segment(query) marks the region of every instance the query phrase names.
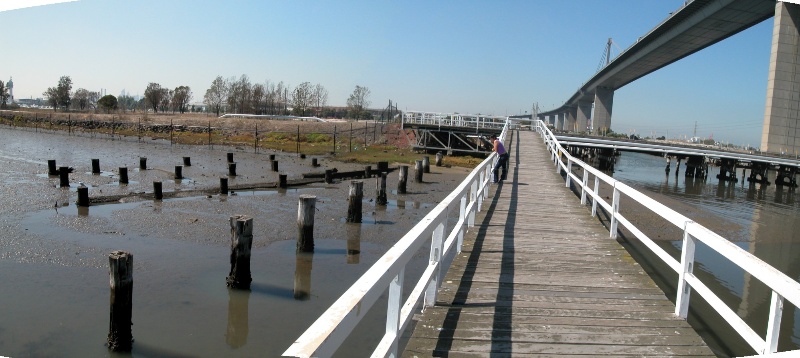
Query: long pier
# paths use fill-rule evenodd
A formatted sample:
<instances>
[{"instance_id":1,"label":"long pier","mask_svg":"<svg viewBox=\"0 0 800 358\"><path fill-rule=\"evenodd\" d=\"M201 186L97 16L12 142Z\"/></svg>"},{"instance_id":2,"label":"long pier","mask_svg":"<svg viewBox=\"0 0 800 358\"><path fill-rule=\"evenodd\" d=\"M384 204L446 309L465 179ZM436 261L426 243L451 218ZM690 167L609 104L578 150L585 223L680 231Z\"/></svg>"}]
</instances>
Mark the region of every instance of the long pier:
<instances>
[{"instance_id":1,"label":"long pier","mask_svg":"<svg viewBox=\"0 0 800 358\"><path fill-rule=\"evenodd\" d=\"M561 176L553 170L551 156L533 132L519 132L521 136L509 144L511 154L509 180L490 188L489 208L476 219L479 229L467 234L462 252L456 256L442 283L435 305L424 310L406 347L403 357L460 355L479 356L545 356L580 355L641 356L715 356L685 320L675 315L674 306L630 255L584 207L577 205L555 205L575 201L574 194L565 186Z\"/></svg>"}]
</instances>

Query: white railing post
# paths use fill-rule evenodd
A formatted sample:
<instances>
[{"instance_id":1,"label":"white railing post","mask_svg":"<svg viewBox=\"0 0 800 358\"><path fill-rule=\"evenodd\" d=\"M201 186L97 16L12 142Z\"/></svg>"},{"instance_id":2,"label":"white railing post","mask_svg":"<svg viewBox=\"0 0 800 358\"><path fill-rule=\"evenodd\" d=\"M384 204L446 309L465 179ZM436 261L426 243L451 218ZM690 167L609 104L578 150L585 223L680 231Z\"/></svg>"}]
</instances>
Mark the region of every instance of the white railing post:
<instances>
[{"instance_id":1,"label":"white railing post","mask_svg":"<svg viewBox=\"0 0 800 358\"><path fill-rule=\"evenodd\" d=\"M473 208L469 213L468 222L468 227L475 227L475 214L477 210L476 204L477 198L477 190L478 182L474 180L470 186L470 203L474 203Z\"/></svg>"},{"instance_id":2,"label":"white railing post","mask_svg":"<svg viewBox=\"0 0 800 358\"><path fill-rule=\"evenodd\" d=\"M588 183L588 176L589 172L584 167L583 169L582 185L581 190L581 206L586 205L587 197L587 192L586 194Z\"/></svg>"},{"instance_id":3,"label":"white railing post","mask_svg":"<svg viewBox=\"0 0 800 358\"><path fill-rule=\"evenodd\" d=\"M557 146L554 151L555 155L556 173L559 174L561 173L560 156L560 151L559 153Z\"/></svg>"},{"instance_id":4,"label":"white railing post","mask_svg":"<svg viewBox=\"0 0 800 358\"><path fill-rule=\"evenodd\" d=\"M402 298L403 294L404 274L405 268L402 268L396 277L389 283L389 293L387 311L386 334L394 337L388 352L388 357L398 357L398 339L400 335L399 329L400 327L400 318L403 302Z\"/></svg>"},{"instance_id":5,"label":"white railing post","mask_svg":"<svg viewBox=\"0 0 800 358\"><path fill-rule=\"evenodd\" d=\"M599 195L599 186L600 180L598 176L595 176L594 185L594 189L593 191L594 195L592 201L592 211L591 215L592 217L596 217L597 207L597 202Z\"/></svg>"},{"instance_id":6,"label":"white railing post","mask_svg":"<svg viewBox=\"0 0 800 358\"><path fill-rule=\"evenodd\" d=\"M617 239L618 233L617 235L618 226L618 221L617 217L619 214L619 201L620 193L616 186L616 180L614 183L613 192L611 216L610 233L611 238Z\"/></svg>"},{"instance_id":7,"label":"white railing post","mask_svg":"<svg viewBox=\"0 0 800 358\"><path fill-rule=\"evenodd\" d=\"M463 223L460 225L457 237L457 254L462 252L463 241L464 235L466 228L466 212L467 198L466 194L461 196L460 202L459 217L459 221Z\"/></svg>"},{"instance_id":8,"label":"white railing post","mask_svg":"<svg viewBox=\"0 0 800 358\"><path fill-rule=\"evenodd\" d=\"M476 211L479 212L481 211L481 205L482 207L484 197L483 192L483 186L485 185L486 177L486 172L485 170L481 170L479 177L479 179L478 188L476 193L477 205Z\"/></svg>"},{"instance_id":9,"label":"white railing post","mask_svg":"<svg viewBox=\"0 0 800 358\"><path fill-rule=\"evenodd\" d=\"M679 281L677 287L677 293L675 310L675 314L681 318L686 319L688 314L691 287L686 280L686 276L693 273L696 239L692 235L688 233L688 228L692 223L691 221L687 221L684 226L683 242L681 256L681 271L679 274Z\"/></svg>"},{"instance_id":10,"label":"white railing post","mask_svg":"<svg viewBox=\"0 0 800 358\"><path fill-rule=\"evenodd\" d=\"M781 295L774 291L772 291L769 317L764 350L760 354L776 353L778 348L778 342L783 311L784 299Z\"/></svg>"},{"instance_id":11,"label":"white railing post","mask_svg":"<svg viewBox=\"0 0 800 358\"><path fill-rule=\"evenodd\" d=\"M567 161L568 161L567 165L566 178L566 187L569 188L571 184L571 177L570 175L572 171L572 161L570 157L567 157Z\"/></svg>"},{"instance_id":12,"label":"white railing post","mask_svg":"<svg viewBox=\"0 0 800 358\"><path fill-rule=\"evenodd\" d=\"M424 302L426 307L432 307L435 303L439 284L441 269L442 252L444 233L444 223L440 223L433 232L431 246L429 262L429 266L434 265L438 266L435 271L429 284L426 290Z\"/></svg>"}]
</instances>

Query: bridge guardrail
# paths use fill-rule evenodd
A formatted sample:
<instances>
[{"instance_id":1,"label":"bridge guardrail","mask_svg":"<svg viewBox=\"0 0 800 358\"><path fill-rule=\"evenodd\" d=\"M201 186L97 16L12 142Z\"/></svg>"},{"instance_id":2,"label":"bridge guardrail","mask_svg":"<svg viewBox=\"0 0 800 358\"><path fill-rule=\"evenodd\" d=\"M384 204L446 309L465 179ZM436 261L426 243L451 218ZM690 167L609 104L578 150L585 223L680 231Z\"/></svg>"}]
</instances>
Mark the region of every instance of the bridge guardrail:
<instances>
[{"instance_id":1,"label":"bridge guardrail","mask_svg":"<svg viewBox=\"0 0 800 358\"><path fill-rule=\"evenodd\" d=\"M443 267L442 259L451 253L454 247L460 254L464 236L468 228L475 226L475 217L487 195L493 165L497 159L497 155L493 153L468 175L464 181L393 246L338 299L282 354L286 357L329 357L336 351L354 328L388 287L389 291L385 334L373 353L372 357L398 356L398 339L410 321L421 300L425 306L434 306L441 277L448 267ZM421 277L407 296L403 294L405 268L417 251L429 240L431 244L429 262ZM459 210L458 220L448 232L448 213L452 210ZM504 141L508 126L506 126L499 137Z\"/></svg>"},{"instance_id":2,"label":"bridge guardrail","mask_svg":"<svg viewBox=\"0 0 800 358\"><path fill-rule=\"evenodd\" d=\"M610 229L610 237L616 238L620 224L631 232L650 250L679 275L677 291L675 314L685 319L688 315L691 290L695 291L702 296L717 313L760 355L777 353L780 328L784 300L789 300L795 307L800 307L800 283L794 280L728 240L710 230L625 184L612 178L582 161L573 157L564 149L551 131L539 120L536 124L536 129L541 135L551 154L557 172L566 171L566 186L570 187L573 181L581 194L581 204L586 205L589 198L592 202L592 217L596 216L598 205L611 216ZM768 325L764 339L756 332L693 273L695 248L698 241L702 242L715 252L735 264L770 288L772 293ZM639 229L619 212L621 195L625 195L629 198L639 203L683 231L683 242L680 261L676 260ZM599 192L600 180L613 187L613 197L610 203L604 201ZM571 171L574 164L580 166L583 174L579 177ZM593 188L589 184L589 174L594 176ZM799 349L790 352L800 353Z\"/></svg>"},{"instance_id":3,"label":"bridge guardrail","mask_svg":"<svg viewBox=\"0 0 800 358\"><path fill-rule=\"evenodd\" d=\"M474 115L469 114L447 113L425 112L412 112L404 112L402 119L403 125L410 124L434 126L443 127L441 126L450 127L475 128L483 129L487 128L492 129L502 129L506 126L507 116L502 116Z\"/></svg>"}]
</instances>

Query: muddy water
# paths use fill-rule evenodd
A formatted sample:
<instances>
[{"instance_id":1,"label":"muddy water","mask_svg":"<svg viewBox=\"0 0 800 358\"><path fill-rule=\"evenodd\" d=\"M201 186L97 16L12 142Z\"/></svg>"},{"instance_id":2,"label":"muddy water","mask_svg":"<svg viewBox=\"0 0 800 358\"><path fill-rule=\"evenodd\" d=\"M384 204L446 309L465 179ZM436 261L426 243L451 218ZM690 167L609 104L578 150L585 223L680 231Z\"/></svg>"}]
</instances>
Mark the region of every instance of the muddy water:
<instances>
[{"instance_id":1,"label":"muddy water","mask_svg":"<svg viewBox=\"0 0 800 358\"><path fill-rule=\"evenodd\" d=\"M214 188L227 173L226 152L234 152L239 176L228 179L230 185L277 181L277 173L271 172L267 152L256 154L235 148L173 147L162 142L75 137L60 133L39 133L0 127L0 200L6 204L0 206L0 308L0 356L111 356L105 345L109 318L108 253L115 250L128 250L134 257L133 356L279 356L337 297L458 183L469 171L461 169L433 168L423 184L409 183L409 195L389 194L389 206L374 206L375 179L365 181L364 219L361 225L344 223L348 183L318 184L284 190L241 191L227 196L198 194L192 190ZM254 217L254 239L251 262L252 291L230 291L224 283L229 270L229 216L239 214ZM295 255L297 202L300 194L317 195L314 255ZM373 348L384 325L379 303L339 353L343 356L362 356ZM334 168L351 171L364 167L320 158L321 168L310 169L310 159L301 159L292 154L277 153L282 171L292 179L301 177L300 173ZM76 208L76 187L88 185L90 197L133 194L122 202ZM57 165L74 167L70 188L57 188L58 178L46 176L48 159L57 159ZM136 198L135 193L151 192L153 180L164 181L164 190L185 193L178 198L155 202ZM428 253L420 252L406 273L409 283L420 274ZM171 180L174 166L182 164L182 156L191 156L192 166L183 168L184 181ZM130 185L120 185L115 173L121 165L129 168ZM99 158L103 175L91 175L91 159ZM148 170L138 171L139 156L147 157ZM388 188L396 187L396 175L389 175Z\"/></svg>"}]
</instances>

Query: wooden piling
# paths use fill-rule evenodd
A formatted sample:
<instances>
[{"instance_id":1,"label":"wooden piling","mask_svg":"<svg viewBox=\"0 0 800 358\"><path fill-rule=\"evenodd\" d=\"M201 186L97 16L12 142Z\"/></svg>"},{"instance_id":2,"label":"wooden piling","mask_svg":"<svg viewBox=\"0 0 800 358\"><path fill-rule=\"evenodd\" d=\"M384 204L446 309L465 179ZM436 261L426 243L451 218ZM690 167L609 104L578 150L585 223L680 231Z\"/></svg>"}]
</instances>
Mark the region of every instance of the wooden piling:
<instances>
[{"instance_id":1,"label":"wooden piling","mask_svg":"<svg viewBox=\"0 0 800 358\"><path fill-rule=\"evenodd\" d=\"M302 153L300 155L300 159L304 159L306 158L306 154Z\"/></svg>"},{"instance_id":2,"label":"wooden piling","mask_svg":"<svg viewBox=\"0 0 800 358\"><path fill-rule=\"evenodd\" d=\"M399 179L397 188L398 194L406 194L407 186L408 170L408 166L406 165L402 165L401 167L400 165L399 175Z\"/></svg>"},{"instance_id":3,"label":"wooden piling","mask_svg":"<svg viewBox=\"0 0 800 358\"><path fill-rule=\"evenodd\" d=\"M426 173L430 173L430 157L428 156L424 156L422 162L423 168L423 172Z\"/></svg>"},{"instance_id":4,"label":"wooden piling","mask_svg":"<svg viewBox=\"0 0 800 358\"><path fill-rule=\"evenodd\" d=\"M182 170L183 167L181 166L175 166L175 178L176 180L181 179L183 179Z\"/></svg>"},{"instance_id":5,"label":"wooden piling","mask_svg":"<svg viewBox=\"0 0 800 358\"><path fill-rule=\"evenodd\" d=\"M328 169L326 170L325 171L325 178L324 180L326 184L331 184L333 181L333 171L329 169Z\"/></svg>"},{"instance_id":6,"label":"wooden piling","mask_svg":"<svg viewBox=\"0 0 800 358\"><path fill-rule=\"evenodd\" d=\"M120 167L119 170L119 183L122 184L128 184L128 174L127 167Z\"/></svg>"},{"instance_id":7,"label":"wooden piling","mask_svg":"<svg viewBox=\"0 0 800 358\"><path fill-rule=\"evenodd\" d=\"M228 153L227 154L227 161L228 163L232 163L234 162L233 157L234 153L230 152Z\"/></svg>"},{"instance_id":8,"label":"wooden piling","mask_svg":"<svg viewBox=\"0 0 800 358\"><path fill-rule=\"evenodd\" d=\"M69 187L69 167L59 167L59 171L58 169L60 180L60 187Z\"/></svg>"},{"instance_id":9,"label":"wooden piling","mask_svg":"<svg viewBox=\"0 0 800 358\"><path fill-rule=\"evenodd\" d=\"M317 158L312 158L312 167L317 167L319 166Z\"/></svg>"},{"instance_id":10,"label":"wooden piling","mask_svg":"<svg viewBox=\"0 0 800 358\"><path fill-rule=\"evenodd\" d=\"M272 161L274 161L276 157L276 155L274 154L270 154L269 156L269 160Z\"/></svg>"},{"instance_id":11,"label":"wooden piling","mask_svg":"<svg viewBox=\"0 0 800 358\"><path fill-rule=\"evenodd\" d=\"M279 170L279 165L277 160L272 160L271 163L271 168L273 172L278 172Z\"/></svg>"},{"instance_id":12,"label":"wooden piling","mask_svg":"<svg viewBox=\"0 0 800 358\"><path fill-rule=\"evenodd\" d=\"M147 158L145 157L140 157L139 165L139 169L142 170L146 170L147 168Z\"/></svg>"},{"instance_id":13,"label":"wooden piling","mask_svg":"<svg viewBox=\"0 0 800 358\"><path fill-rule=\"evenodd\" d=\"M228 195L228 178L224 177L221 177L220 180L220 194L223 195Z\"/></svg>"},{"instance_id":14,"label":"wooden piling","mask_svg":"<svg viewBox=\"0 0 800 358\"><path fill-rule=\"evenodd\" d=\"M357 223L362 223L362 210L363 188L363 181L351 181L349 186L348 205L348 210L347 215L346 222Z\"/></svg>"},{"instance_id":15,"label":"wooden piling","mask_svg":"<svg viewBox=\"0 0 800 358\"><path fill-rule=\"evenodd\" d=\"M388 204L386 189L386 183L387 173L383 172L378 176L377 180L376 205L384 206Z\"/></svg>"},{"instance_id":16,"label":"wooden piling","mask_svg":"<svg viewBox=\"0 0 800 358\"><path fill-rule=\"evenodd\" d=\"M162 186L162 182L158 181L154 181L153 183L154 193L154 200L161 200L163 199Z\"/></svg>"},{"instance_id":17,"label":"wooden piling","mask_svg":"<svg viewBox=\"0 0 800 358\"><path fill-rule=\"evenodd\" d=\"M77 189L78 195L78 199L77 204L78 206L87 207L89 206L88 187L80 187Z\"/></svg>"},{"instance_id":18,"label":"wooden piling","mask_svg":"<svg viewBox=\"0 0 800 358\"><path fill-rule=\"evenodd\" d=\"M100 166L99 159L91 159L92 169L92 174L100 174Z\"/></svg>"},{"instance_id":19,"label":"wooden piling","mask_svg":"<svg viewBox=\"0 0 800 358\"><path fill-rule=\"evenodd\" d=\"M379 161L377 164L377 168L378 172L387 172L389 171L388 162L384 161Z\"/></svg>"},{"instance_id":20,"label":"wooden piling","mask_svg":"<svg viewBox=\"0 0 800 358\"><path fill-rule=\"evenodd\" d=\"M110 323L107 341L108 346L111 351L131 351L133 341L132 332L132 315L133 259L132 254L122 251L115 251L109 254L110 298Z\"/></svg>"},{"instance_id":21,"label":"wooden piling","mask_svg":"<svg viewBox=\"0 0 800 358\"><path fill-rule=\"evenodd\" d=\"M230 163L228 163L228 176L236 176L236 163L234 162Z\"/></svg>"},{"instance_id":22,"label":"wooden piling","mask_svg":"<svg viewBox=\"0 0 800 358\"><path fill-rule=\"evenodd\" d=\"M250 262L253 234L253 218L243 215L230 216L231 238L231 252L230 257L231 269L226 281L226 286L236 289L249 289L252 281L250 269Z\"/></svg>"},{"instance_id":23,"label":"wooden piling","mask_svg":"<svg viewBox=\"0 0 800 358\"><path fill-rule=\"evenodd\" d=\"M187 166L191 166L191 161L190 157L183 157L183 165L189 167Z\"/></svg>"},{"instance_id":24,"label":"wooden piling","mask_svg":"<svg viewBox=\"0 0 800 358\"><path fill-rule=\"evenodd\" d=\"M297 223L298 230L297 247L297 252L313 252L314 248L314 240L313 233L316 196L304 194L299 196Z\"/></svg>"},{"instance_id":25,"label":"wooden piling","mask_svg":"<svg viewBox=\"0 0 800 358\"><path fill-rule=\"evenodd\" d=\"M58 171L56 165L56 160L48 160L48 175L58 175Z\"/></svg>"},{"instance_id":26,"label":"wooden piling","mask_svg":"<svg viewBox=\"0 0 800 358\"><path fill-rule=\"evenodd\" d=\"M279 174L279 188L287 188L288 186L287 178L287 174Z\"/></svg>"},{"instance_id":27,"label":"wooden piling","mask_svg":"<svg viewBox=\"0 0 800 358\"><path fill-rule=\"evenodd\" d=\"M364 172L365 170L364 178L369 178L373 175L372 174L371 166L365 166Z\"/></svg>"},{"instance_id":28,"label":"wooden piling","mask_svg":"<svg viewBox=\"0 0 800 358\"><path fill-rule=\"evenodd\" d=\"M441 167L443 163L443 153L440 151L436 153L435 165L438 167Z\"/></svg>"},{"instance_id":29,"label":"wooden piling","mask_svg":"<svg viewBox=\"0 0 800 358\"><path fill-rule=\"evenodd\" d=\"M422 183L423 179L423 164L421 160L416 160L415 163L415 182L418 183Z\"/></svg>"}]
</instances>

